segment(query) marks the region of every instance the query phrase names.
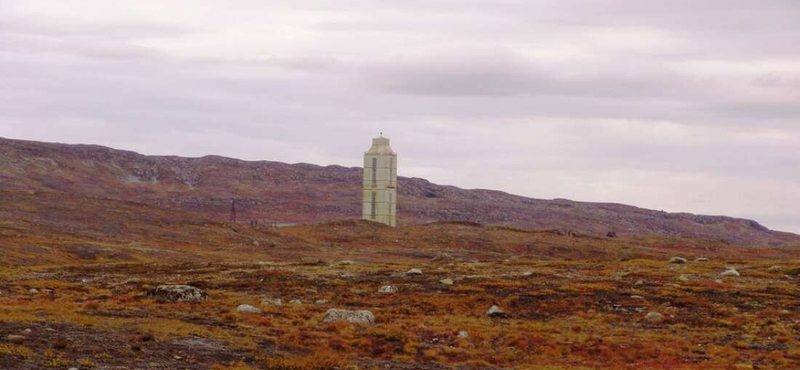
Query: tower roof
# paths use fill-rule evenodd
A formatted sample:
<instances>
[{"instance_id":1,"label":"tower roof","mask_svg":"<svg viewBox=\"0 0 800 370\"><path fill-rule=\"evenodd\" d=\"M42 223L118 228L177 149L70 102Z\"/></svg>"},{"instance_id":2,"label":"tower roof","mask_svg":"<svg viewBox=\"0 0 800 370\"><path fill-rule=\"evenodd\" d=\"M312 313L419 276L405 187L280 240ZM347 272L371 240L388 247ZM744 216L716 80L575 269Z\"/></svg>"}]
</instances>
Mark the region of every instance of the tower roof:
<instances>
[{"instance_id":1,"label":"tower roof","mask_svg":"<svg viewBox=\"0 0 800 370\"><path fill-rule=\"evenodd\" d=\"M372 145L369 149L365 154L374 155L382 155L380 154L389 155L393 155L397 154L391 149L389 139L382 136L374 139Z\"/></svg>"}]
</instances>

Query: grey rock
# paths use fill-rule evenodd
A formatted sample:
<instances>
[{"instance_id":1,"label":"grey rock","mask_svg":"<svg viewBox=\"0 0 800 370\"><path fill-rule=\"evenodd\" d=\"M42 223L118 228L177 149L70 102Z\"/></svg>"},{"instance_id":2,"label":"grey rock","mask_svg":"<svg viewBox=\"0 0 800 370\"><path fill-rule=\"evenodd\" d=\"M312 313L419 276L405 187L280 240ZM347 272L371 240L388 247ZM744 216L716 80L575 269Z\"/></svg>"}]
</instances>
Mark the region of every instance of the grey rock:
<instances>
[{"instance_id":1,"label":"grey rock","mask_svg":"<svg viewBox=\"0 0 800 370\"><path fill-rule=\"evenodd\" d=\"M460 338L466 339L469 338L469 333L466 331L462 331L464 330L460 331L459 330L457 337Z\"/></svg>"},{"instance_id":2,"label":"grey rock","mask_svg":"<svg viewBox=\"0 0 800 370\"><path fill-rule=\"evenodd\" d=\"M250 313L255 314L263 312L260 309L250 305L244 304L243 305L239 305L236 310L240 313Z\"/></svg>"},{"instance_id":3,"label":"grey rock","mask_svg":"<svg viewBox=\"0 0 800 370\"><path fill-rule=\"evenodd\" d=\"M397 292L397 288L395 286L387 285L388 286L383 286L377 291L380 293L388 294L392 294Z\"/></svg>"},{"instance_id":4,"label":"grey rock","mask_svg":"<svg viewBox=\"0 0 800 370\"><path fill-rule=\"evenodd\" d=\"M422 275L423 273L420 269L414 268L412 268L406 272L406 275Z\"/></svg>"},{"instance_id":5,"label":"grey rock","mask_svg":"<svg viewBox=\"0 0 800 370\"><path fill-rule=\"evenodd\" d=\"M261 305L264 306L283 306L283 304L282 299L278 298L265 298L261 300Z\"/></svg>"},{"instance_id":6,"label":"grey rock","mask_svg":"<svg viewBox=\"0 0 800 370\"><path fill-rule=\"evenodd\" d=\"M663 323L664 319L664 317L661 313L657 312L650 312L645 316L645 320L649 323L654 324L658 324Z\"/></svg>"},{"instance_id":7,"label":"grey rock","mask_svg":"<svg viewBox=\"0 0 800 370\"><path fill-rule=\"evenodd\" d=\"M453 285L454 283L453 279L447 278L445 279L440 280L440 284L441 283L444 285Z\"/></svg>"},{"instance_id":8,"label":"grey rock","mask_svg":"<svg viewBox=\"0 0 800 370\"><path fill-rule=\"evenodd\" d=\"M486 312L486 315L490 317L507 317L507 314L501 309L496 305L491 306Z\"/></svg>"},{"instance_id":9,"label":"grey rock","mask_svg":"<svg viewBox=\"0 0 800 370\"><path fill-rule=\"evenodd\" d=\"M32 289L29 289L28 293L31 295L35 295L39 293L39 290L34 288L30 288Z\"/></svg>"},{"instance_id":10,"label":"grey rock","mask_svg":"<svg viewBox=\"0 0 800 370\"><path fill-rule=\"evenodd\" d=\"M728 269L720 274L720 276L740 276L740 273L734 268L728 268Z\"/></svg>"},{"instance_id":11,"label":"grey rock","mask_svg":"<svg viewBox=\"0 0 800 370\"><path fill-rule=\"evenodd\" d=\"M291 305L302 305L302 301L299 299L291 299L288 304Z\"/></svg>"},{"instance_id":12,"label":"grey rock","mask_svg":"<svg viewBox=\"0 0 800 370\"><path fill-rule=\"evenodd\" d=\"M669 263L679 264L683 264L687 262L688 261L684 258L676 256L670 258Z\"/></svg>"},{"instance_id":13,"label":"grey rock","mask_svg":"<svg viewBox=\"0 0 800 370\"><path fill-rule=\"evenodd\" d=\"M375 317L371 311L365 310L358 310L358 311L343 309L335 309L331 308L326 312L322 321L327 323L334 322L345 321L356 324L371 324L375 322Z\"/></svg>"},{"instance_id":14,"label":"grey rock","mask_svg":"<svg viewBox=\"0 0 800 370\"><path fill-rule=\"evenodd\" d=\"M203 290L196 287L185 285L161 285L148 291L148 296L153 297L158 301L163 303L168 302L185 302L194 303L201 302L207 299L209 295Z\"/></svg>"}]
</instances>

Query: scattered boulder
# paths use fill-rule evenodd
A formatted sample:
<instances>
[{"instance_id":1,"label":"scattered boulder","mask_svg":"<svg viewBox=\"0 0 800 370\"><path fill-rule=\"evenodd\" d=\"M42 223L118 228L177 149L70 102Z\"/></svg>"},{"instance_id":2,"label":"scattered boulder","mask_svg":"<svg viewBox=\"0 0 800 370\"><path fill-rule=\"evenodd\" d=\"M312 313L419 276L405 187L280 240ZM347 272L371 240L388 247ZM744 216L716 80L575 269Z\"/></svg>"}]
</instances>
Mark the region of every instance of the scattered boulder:
<instances>
[{"instance_id":1,"label":"scattered boulder","mask_svg":"<svg viewBox=\"0 0 800 370\"><path fill-rule=\"evenodd\" d=\"M524 272L523 271L522 276L528 277L533 275L534 274L534 270L528 270Z\"/></svg>"},{"instance_id":2,"label":"scattered boulder","mask_svg":"<svg viewBox=\"0 0 800 370\"><path fill-rule=\"evenodd\" d=\"M338 265L353 265L354 263L354 261L348 260L342 260L344 261L339 261Z\"/></svg>"},{"instance_id":3,"label":"scattered boulder","mask_svg":"<svg viewBox=\"0 0 800 370\"><path fill-rule=\"evenodd\" d=\"M770 272L780 272L782 268L778 265L774 265L768 268L769 273Z\"/></svg>"},{"instance_id":4,"label":"scattered boulder","mask_svg":"<svg viewBox=\"0 0 800 370\"><path fill-rule=\"evenodd\" d=\"M508 317L508 315L496 305L491 306L486 312L486 315L493 318L501 318Z\"/></svg>"},{"instance_id":5,"label":"scattered boulder","mask_svg":"<svg viewBox=\"0 0 800 370\"><path fill-rule=\"evenodd\" d=\"M645 281L640 279L641 280L637 280L634 284L634 286L639 287L637 286L641 286L645 284Z\"/></svg>"},{"instance_id":6,"label":"scattered boulder","mask_svg":"<svg viewBox=\"0 0 800 370\"><path fill-rule=\"evenodd\" d=\"M288 304L291 305L302 305L302 301L299 299L291 299Z\"/></svg>"},{"instance_id":7,"label":"scattered boulder","mask_svg":"<svg viewBox=\"0 0 800 370\"><path fill-rule=\"evenodd\" d=\"M406 272L406 275L422 275L423 273L420 269L416 268L412 268Z\"/></svg>"},{"instance_id":8,"label":"scattered boulder","mask_svg":"<svg viewBox=\"0 0 800 370\"><path fill-rule=\"evenodd\" d=\"M263 312L258 308L250 305L244 304L237 307L237 312L242 313L248 313L257 314Z\"/></svg>"},{"instance_id":9,"label":"scattered boulder","mask_svg":"<svg viewBox=\"0 0 800 370\"><path fill-rule=\"evenodd\" d=\"M617 233L615 231L611 231L606 234L606 237L611 238L617 238Z\"/></svg>"},{"instance_id":10,"label":"scattered boulder","mask_svg":"<svg viewBox=\"0 0 800 370\"><path fill-rule=\"evenodd\" d=\"M645 316L645 320L649 323L654 324L658 324L663 323L664 319L664 317L661 313L657 312L650 312Z\"/></svg>"},{"instance_id":11,"label":"scattered boulder","mask_svg":"<svg viewBox=\"0 0 800 370\"><path fill-rule=\"evenodd\" d=\"M31 295L37 295L39 292L39 290L35 288L30 288L32 289L29 289L28 293Z\"/></svg>"},{"instance_id":12,"label":"scattered boulder","mask_svg":"<svg viewBox=\"0 0 800 370\"><path fill-rule=\"evenodd\" d=\"M459 330L457 337L460 338L465 339L469 338L469 333L466 331L462 331L464 330L460 331Z\"/></svg>"},{"instance_id":13,"label":"scattered boulder","mask_svg":"<svg viewBox=\"0 0 800 370\"><path fill-rule=\"evenodd\" d=\"M688 276L684 275L680 275L675 279L679 280L677 281L686 282L690 280Z\"/></svg>"},{"instance_id":14,"label":"scattered boulder","mask_svg":"<svg viewBox=\"0 0 800 370\"><path fill-rule=\"evenodd\" d=\"M334 322L345 321L356 324L371 324L375 322L375 317L371 311L365 310L358 310L358 311L343 309L335 309L331 308L326 312L322 321L327 323Z\"/></svg>"},{"instance_id":15,"label":"scattered boulder","mask_svg":"<svg viewBox=\"0 0 800 370\"><path fill-rule=\"evenodd\" d=\"M397 292L397 288L394 286L389 285L385 286L382 286L378 291L379 293L392 294Z\"/></svg>"},{"instance_id":16,"label":"scattered boulder","mask_svg":"<svg viewBox=\"0 0 800 370\"><path fill-rule=\"evenodd\" d=\"M728 269L720 274L720 276L740 276L740 273L734 268L728 268Z\"/></svg>"},{"instance_id":17,"label":"scattered boulder","mask_svg":"<svg viewBox=\"0 0 800 370\"><path fill-rule=\"evenodd\" d=\"M678 264L683 264L687 262L688 261L684 258L676 256L674 256L669 259L669 263Z\"/></svg>"},{"instance_id":18,"label":"scattered boulder","mask_svg":"<svg viewBox=\"0 0 800 370\"><path fill-rule=\"evenodd\" d=\"M319 299L315 301L315 304L320 305L328 303L328 300L324 299Z\"/></svg>"},{"instance_id":19,"label":"scattered boulder","mask_svg":"<svg viewBox=\"0 0 800 370\"><path fill-rule=\"evenodd\" d=\"M14 344L22 344L25 340L26 339L24 336L18 335L8 335L6 338L7 341Z\"/></svg>"},{"instance_id":20,"label":"scattered boulder","mask_svg":"<svg viewBox=\"0 0 800 370\"><path fill-rule=\"evenodd\" d=\"M264 306L283 306L282 299L278 298L265 298L261 300L261 305Z\"/></svg>"},{"instance_id":21,"label":"scattered boulder","mask_svg":"<svg viewBox=\"0 0 800 370\"><path fill-rule=\"evenodd\" d=\"M642 296L637 295L633 295L629 297L632 299L640 300L644 300L646 299Z\"/></svg>"},{"instance_id":22,"label":"scattered boulder","mask_svg":"<svg viewBox=\"0 0 800 370\"><path fill-rule=\"evenodd\" d=\"M440 283L444 284L442 285L447 285L449 286L454 284L454 282L451 278L448 278L440 280Z\"/></svg>"},{"instance_id":23,"label":"scattered boulder","mask_svg":"<svg viewBox=\"0 0 800 370\"><path fill-rule=\"evenodd\" d=\"M204 301L208 298L208 294L203 290L199 288L187 285L161 285L148 291L147 295L156 298L157 301L162 303L173 302L184 302L195 303Z\"/></svg>"},{"instance_id":24,"label":"scattered boulder","mask_svg":"<svg viewBox=\"0 0 800 370\"><path fill-rule=\"evenodd\" d=\"M705 262L709 261L709 259L704 257L699 257L695 259L695 261L700 262Z\"/></svg>"}]
</instances>

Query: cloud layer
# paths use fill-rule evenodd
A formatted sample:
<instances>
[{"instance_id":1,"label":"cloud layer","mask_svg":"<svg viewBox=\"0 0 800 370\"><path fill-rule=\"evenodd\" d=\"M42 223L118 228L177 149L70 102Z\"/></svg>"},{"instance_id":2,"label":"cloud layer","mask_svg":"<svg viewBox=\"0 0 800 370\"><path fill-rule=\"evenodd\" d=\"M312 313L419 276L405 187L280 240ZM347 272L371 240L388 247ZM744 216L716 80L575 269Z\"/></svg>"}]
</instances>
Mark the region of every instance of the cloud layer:
<instances>
[{"instance_id":1,"label":"cloud layer","mask_svg":"<svg viewBox=\"0 0 800 370\"><path fill-rule=\"evenodd\" d=\"M464 187L494 188L534 197L620 202L658 209L756 218L771 228L800 232L800 49L794 38L800 33L800 2L789 0L626 1L620 0L426 0L258 1L254 0L145 2L0 0L0 136L71 143L95 143L154 154L202 155L217 154L245 158L358 166L371 137L383 131L401 156L401 174Z\"/></svg>"}]
</instances>

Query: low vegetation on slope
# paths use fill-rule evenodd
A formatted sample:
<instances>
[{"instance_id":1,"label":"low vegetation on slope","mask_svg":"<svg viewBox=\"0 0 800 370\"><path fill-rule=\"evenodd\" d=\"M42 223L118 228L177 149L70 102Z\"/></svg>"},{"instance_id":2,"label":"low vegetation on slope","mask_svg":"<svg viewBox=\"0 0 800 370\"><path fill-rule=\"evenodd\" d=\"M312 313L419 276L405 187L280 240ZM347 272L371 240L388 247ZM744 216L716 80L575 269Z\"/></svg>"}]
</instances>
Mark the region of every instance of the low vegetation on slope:
<instances>
[{"instance_id":1,"label":"low vegetation on slope","mask_svg":"<svg viewBox=\"0 0 800 370\"><path fill-rule=\"evenodd\" d=\"M252 162L220 157L186 158L170 156L149 156L97 146L53 144L14 140L0 138L0 190L54 192L75 196L140 202L155 206L191 212L218 220L228 220L231 198L236 198L240 220L255 220L263 224L277 222L315 222L357 218L361 214L362 169L337 166L324 167L306 164L289 164L264 161ZM726 217L661 212L624 205L527 198L491 190L469 190L433 184L423 179L400 177L398 189L399 221L406 224L419 224L432 221L470 221L542 230L559 229L600 236L612 231L621 236L656 235L666 237L685 237L726 241L736 244L771 246L787 245L800 240L797 235L772 231L753 221Z\"/></svg>"}]
</instances>

